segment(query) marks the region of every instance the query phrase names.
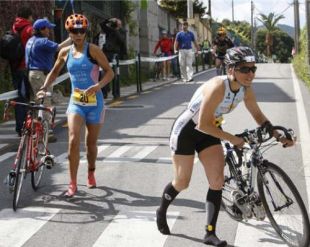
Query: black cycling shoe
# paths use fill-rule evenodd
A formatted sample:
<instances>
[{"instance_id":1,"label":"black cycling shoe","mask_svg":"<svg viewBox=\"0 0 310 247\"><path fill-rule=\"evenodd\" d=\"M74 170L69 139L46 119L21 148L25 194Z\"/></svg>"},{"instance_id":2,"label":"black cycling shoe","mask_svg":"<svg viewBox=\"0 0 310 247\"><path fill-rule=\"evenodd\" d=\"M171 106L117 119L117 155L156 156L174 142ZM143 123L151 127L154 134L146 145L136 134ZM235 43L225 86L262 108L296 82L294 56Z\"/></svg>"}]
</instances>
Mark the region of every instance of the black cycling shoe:
<instances>
[{"instance_id":1,"label":"black cycling shoe","mask_svg":"<svg viewBox=\"0 0 310 247\"><path fill-rule=\"evenodd\" d=\"M164 235L170 235L170 231L169 227L167 223L166 216L165 214L161 214L158 208L156 211L156 221L158 230Z\"/></svg>"},{"instance_id":2,"label":"black cycling shoe","mask_svg":"<svg viewBox=\"0 0 310 247\"><path fill-rule=\"evenodd\" d=\"M210 234L206 233L203 241L206 244L216 246L223 247L227 246L227 242L223 240L221 240L214 234Z\"/></svg>"}]
</instances>

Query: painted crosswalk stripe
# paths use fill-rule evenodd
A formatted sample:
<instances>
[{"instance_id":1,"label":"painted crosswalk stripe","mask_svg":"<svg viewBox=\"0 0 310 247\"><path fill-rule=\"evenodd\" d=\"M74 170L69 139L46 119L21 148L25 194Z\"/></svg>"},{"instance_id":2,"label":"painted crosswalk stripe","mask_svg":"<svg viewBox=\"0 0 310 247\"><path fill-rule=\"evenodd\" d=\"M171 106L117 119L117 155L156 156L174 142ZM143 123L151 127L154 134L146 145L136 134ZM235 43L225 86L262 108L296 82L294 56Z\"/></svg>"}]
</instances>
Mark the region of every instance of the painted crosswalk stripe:
<instances>
[{"instance_id":1,"label":"painted crosswalk stripe","mask_svg":"<svg viewBox=\"0 0 310 247\"><path fill-rule=\"evenodd\" d=\"M1 149L8 145L9 144L0 144L0 149Z\"/></svg>"},{"instance_id":2,"label":"painted crosswalk stripe","mask_svg":"<svg viewBox=\"0 0 310 247\"><path fill-rule=\"evenodd\" d=\"M271 225L268 219L266 219L263 221L259 221L251 219L246 222L240 222L238 225L235 239L234 246L249 246L249 243L255 243L255 247L285 247L287 246L284 242L278 235L274 229ZM281 224L281 218L286 224L290 221L287 219L285 219L285 215L282 215L282 217L278 219L278 223ZM299 218L301 223L301 216L295 215L295 218ZM291 229L287 229L288 231Z\"/></svg>"},{"instance_id":3,"label":"painted crosswalk stripe","mask_svg":"<svg viewBox=\"0 0 310 247\"><path fill-rule=\"evenodd\" d=\"M10 139L11 140L16 139L16 140L20 138L17 136L17 133L16 135L12 134L1 134L0 137L0 139L6 140Z\"/></svg>"},{"instance_id":4,"label":"painted crosswalk stripe","mask_svg":"<svg viewBox=\"0 0 310 247\"><path fill-rule=\"evenodd\" d=\"M109 145L99 145L98 148L98 153L97 157L100 158L105 157L103 152L111 146L112 145L107 144Z\"/></svg>"},{"instance_id":5,"label":"painted crosswalk stripe","mask_svg":"<svg viewBox=\"0 0 310 247\"><path fill-rule=\"evenodd\" d=\"M130 149L132 147L129 145L125 145L123 146L122 146L117 149L109 155L108 154L107 158L116 158L120 157Z\"/></svg>"},{"instance_id":6,"label":"painted crosswalk stripe","mask_svg":"<svg viewBox=\"0 0 310 247\"><path fill-rule=\"evenodd\" d=\"M7 159L12 157L12 156L16 155L16 152L8 152L0 156L0 162L1 162Z\"/></svg>"},{"instance_id":7,"label":"painted crosswalk stripe","mask_svg":"<svg viewBox=\"0 0 310 247\"><path fill-rule=\"evenodd\" d=\"M56 157L56 162L57 164L61 164L67 162L68 156L67 152L64 153Z\"/></svg>"},{"instance_id":8,"label":"painted crosswalk stripe","mask_svg":"<svg viewBox=\"0 0 310 247\"><path fill-rule=\"evenodd\" d=\"M9 121L7 121L3 123L0 124L3 125L7 125L5 126L10 125L15 126L15 121L11 120Z\"/></svg>"},{"instance_id":9,"label":"painted crosswalk stripe","mask_svg":"<svg viewBox=\"0 0 310 247\"><path fill-rule=\"evenodd\" d=\"M144 246L153 247L162 247L167 239L167 235L163 235L157 230L156 223L156 213L148 211L135 211L133 212L121 212L113 218L113 220L99 237L93 246L94 247L125 247L146 247ZM167 222L171 230L175 223L180 212L170 212L167 216Z\"/></svg>"},{"instance_id":10,"label":"painted crosswalk stripe","mask_svg":"<svg viewBox=\"0 0 310 247\"><path fill-rule=\"evenodd\" d=\"M24 209L18 209L17 213L10 209L5 209L0 211L0 223L1 227L0 234L0 247L2 243L6 245L4 246L17 247L21 246L29 239L45 224L56 214L58 213L60 209L43 207L28 207Z\"/></svg>"},{"instance_id":11,"label":"painted crosswalk stripe","mask_svg":"<svg viewBox=\"0 0 310 247\"><path fill-rule=\"evenodd\" d=\"M133 160L141 160L147 156L157 148L157 146L153 146L153 145L151 146L147 146L142 148L142 150L140 150L137 154L132 157Z\"/></svg>"}]
</instances>

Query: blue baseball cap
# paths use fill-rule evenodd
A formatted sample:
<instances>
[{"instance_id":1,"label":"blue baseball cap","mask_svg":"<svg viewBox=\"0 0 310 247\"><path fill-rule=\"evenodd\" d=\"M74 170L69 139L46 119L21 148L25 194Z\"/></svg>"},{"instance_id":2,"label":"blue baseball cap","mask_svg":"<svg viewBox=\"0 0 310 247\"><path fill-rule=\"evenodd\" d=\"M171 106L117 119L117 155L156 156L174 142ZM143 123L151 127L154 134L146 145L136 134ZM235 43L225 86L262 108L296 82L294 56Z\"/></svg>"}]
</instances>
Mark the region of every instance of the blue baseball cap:
<instances>
[{"instance_id":1,"label":"blue baseball cap","mask_svg":"<svg viewBox=\"0 0 310 247\"><path fill-rule=\"evenodd\" d=\"M33 27L34 29L39 30L44 28L48 28L51 29L55 27L56 25L51 23L46 19L38 19L34 22Z\"/></svg>"}]
</instances>

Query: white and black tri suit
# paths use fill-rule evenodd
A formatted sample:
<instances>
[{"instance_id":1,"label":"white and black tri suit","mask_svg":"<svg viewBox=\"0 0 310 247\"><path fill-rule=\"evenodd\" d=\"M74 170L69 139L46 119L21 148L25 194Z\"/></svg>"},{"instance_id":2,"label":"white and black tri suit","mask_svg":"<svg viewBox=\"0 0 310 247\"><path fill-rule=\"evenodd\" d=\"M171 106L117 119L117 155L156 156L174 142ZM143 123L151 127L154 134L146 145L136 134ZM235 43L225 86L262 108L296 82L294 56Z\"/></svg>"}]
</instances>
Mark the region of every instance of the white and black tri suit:
<instances>
[{"instance_id":1,"label":"white and black tri suit","mask_svg":"<svg viewBox=\"0 0 310 247\"><path fill-rule=\"evenodd\" d=\"M196 127L198 120L201 103L203 99L203 91L204 85L201 85L196 91L190 101L187 108L176 120L172 128L170 139L170 147L172 151L176 154L187 155L192 155L196 152L194 151L199 152L208 147L213 145L220 144L220 139L202 132L196 129ZM222 115L230 112L244 99L245 88L241 87L238 91L232 91L227 76L222 76L222 80L224 80L225 90L224 97L222 101L218 106L215 112L215 119L214 124L219 127L223 119Z\"/></svg>"}]
</instances>

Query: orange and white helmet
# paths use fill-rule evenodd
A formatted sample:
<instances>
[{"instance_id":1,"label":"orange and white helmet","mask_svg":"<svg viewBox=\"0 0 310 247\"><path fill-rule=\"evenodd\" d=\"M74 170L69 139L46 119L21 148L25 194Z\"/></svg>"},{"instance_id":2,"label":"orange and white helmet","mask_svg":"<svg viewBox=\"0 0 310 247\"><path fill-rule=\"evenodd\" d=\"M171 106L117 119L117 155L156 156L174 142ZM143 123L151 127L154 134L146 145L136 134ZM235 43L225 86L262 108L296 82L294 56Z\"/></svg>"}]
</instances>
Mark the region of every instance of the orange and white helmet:
<instances>
[{"instance_id":1,"label":"orange and white helmet","mask_svg":"<svg viewBox=\"0 0 310 247\"><path fill-rule=\"evenodd\" d=\"M217 32L218 35L226 35L226 31L224 27L220 27Z\"/></svg>"},{"instance_id":2,"label":"orange and white helmet","mask_svg":"<svg viewBox=\"0 0 310 247\"><path fill-rule=\"evenodd\" d=\"M76 29L80 28L87 29L89 25L88 19L83 15L81 14L71 14L67 19L65 23L65 28L68 32L69 31L72 29Z\"/></svg>"}]
</instances>

